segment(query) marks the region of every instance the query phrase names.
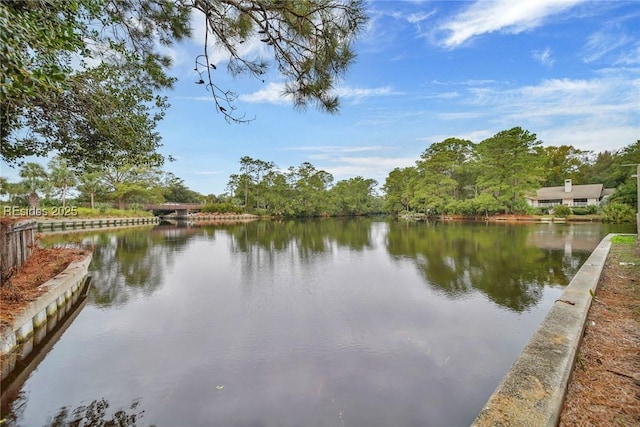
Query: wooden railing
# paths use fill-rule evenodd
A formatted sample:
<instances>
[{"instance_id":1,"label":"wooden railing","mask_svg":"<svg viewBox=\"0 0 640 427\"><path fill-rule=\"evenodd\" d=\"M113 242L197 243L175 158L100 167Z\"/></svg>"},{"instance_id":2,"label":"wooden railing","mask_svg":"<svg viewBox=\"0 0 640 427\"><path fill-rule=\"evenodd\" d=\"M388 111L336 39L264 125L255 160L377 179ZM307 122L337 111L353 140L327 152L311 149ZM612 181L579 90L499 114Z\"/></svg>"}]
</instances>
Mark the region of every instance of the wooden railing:
<instances>
[{"instance_id":1,"label":"wooden railing","mask_svg":"<svg viewBox=\"0 0 640 427\"><path fill-rule=\"evenodd\" d=\"M5 221L0 222L0 286L9 277L11 273L19 268L27 259L33 251L35 243L35 237L37 230L37 222L34 220L27 220L15 222Z\"/></svg>"}]
</instances>

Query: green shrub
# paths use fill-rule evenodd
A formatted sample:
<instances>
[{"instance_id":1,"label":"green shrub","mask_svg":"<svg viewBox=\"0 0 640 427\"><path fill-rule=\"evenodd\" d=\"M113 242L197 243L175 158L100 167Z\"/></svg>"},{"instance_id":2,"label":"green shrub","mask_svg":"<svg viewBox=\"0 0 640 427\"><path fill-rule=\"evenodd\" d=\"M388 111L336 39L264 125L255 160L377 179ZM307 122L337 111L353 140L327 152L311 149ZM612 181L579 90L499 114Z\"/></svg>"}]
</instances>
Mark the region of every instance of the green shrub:
<instances>
[{"instance_id":1,"label":"green shrub","mask_svg":"<svg viewBox=\"0 0 640 427\"><path fill-rule=\"evenodd\" d=\"M630 206L626 204L615 202L611 202L604 206L602 210L603 222L616 223L635 222L635 210Z\"/></svg>"},{"instance_id":2,"label":"green shrub","mask_svg":"<svg viewBox=\"0 0 640 427\"><path fill-rule=\"evenodd\" d=\"M553 214L558 217L562 218L572 214L572 210L570 207L563 205L559 205L555 207L554 208Z\"/></svg>"},{"instance_id":3,"label":"green shrub","mask_svg":"<svg viewBox=\"0 0 640 427\"><path fill-rule=\"evenodd\" d=\"M586 215L590 213L586 207L573 207L572 210L574 215Z\"/></svg>"},{"instance_id":4,"label":"green shrub","mask_svg":"<svg viewBox=\"0 0 640 427\"><path fill-rule=\"evenodd\" d=\"M77 208L77 213L79 217L87 218L108 217L149 217L153 216L152 212L144 210L130 210L132 209L122 210L108 207L107 205L102 205L95 209L80 207Z\"/></svg>"},{"instance_id":5,"label":"green shrub","mask_svg":"<svg viewBox=\"0 0 640 427\"><path fill-rule=\"evenodd\" d=\"M203 206L201 211L205 213L243 213L243 208L239 206L236 206L230 203L211 203Z\"/></svg>"}]
</instances>

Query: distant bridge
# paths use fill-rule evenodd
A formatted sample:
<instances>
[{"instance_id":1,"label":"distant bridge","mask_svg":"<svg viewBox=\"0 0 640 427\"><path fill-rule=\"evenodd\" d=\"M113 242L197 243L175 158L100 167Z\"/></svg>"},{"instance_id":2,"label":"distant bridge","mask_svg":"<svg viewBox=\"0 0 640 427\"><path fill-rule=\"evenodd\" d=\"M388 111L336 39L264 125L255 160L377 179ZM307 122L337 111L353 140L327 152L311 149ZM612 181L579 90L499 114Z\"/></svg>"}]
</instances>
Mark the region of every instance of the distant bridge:
<instances>
[{"instance_id":1,"label":"distant bridge","mask_svg":"<svg viewBox=\"0 0 640 427\"><path fill-rule=\"evenodd\" d=\"M190 212L195 211L199 212L204 205L195 203L178 203L166 202L168 203L154 204L146 204L144 209L155 211L174 211L177 217L186 217Z\"/></svg>"}]
</instances>

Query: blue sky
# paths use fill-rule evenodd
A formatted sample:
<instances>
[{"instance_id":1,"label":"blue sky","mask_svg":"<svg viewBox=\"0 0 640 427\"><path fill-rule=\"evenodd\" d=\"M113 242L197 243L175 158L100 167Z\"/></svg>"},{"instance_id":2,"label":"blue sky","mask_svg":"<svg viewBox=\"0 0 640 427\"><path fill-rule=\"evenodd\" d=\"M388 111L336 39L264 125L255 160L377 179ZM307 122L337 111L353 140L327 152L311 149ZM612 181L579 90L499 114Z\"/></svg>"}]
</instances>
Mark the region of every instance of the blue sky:
<instances>
[{"instance_id":1,"label":"blue sky","mask_svg":"<svg viewBox=\"0 0 640 427\"><path fill-rule=\"evenodd\" d=\"M202 86L194 83L198 79L193 69L195 56L202 52L202 24L196 19L193 39L171 48L175 62L172 72L179 80L174 90L167 93L171 106L159 128L163 141L162 153L178 159L164 166L193 189L204 194L223 194L230 174L237 173L242 155L273 162L283 170L306 161L333 174L336 181L357 176L376 179L381 186L389 172L397 167L412 166L429 144L454 136L477 142L516 125L535 133L544 145L569 145L596 152L619 149L640 139L640 1L612 1L546 0L525 1L499 0L491 1L367 1L370 22L354 46L358 59L335 90L341 97L340 113L333 115L310 108L305 111L295 110L289 100L281 96L282 78L272 71L265 81L226 75L223 55L215 56L217 85L238 92L237 111L255 119L248 124L227 124ZM248 42L244 47L251 56L262 51L264 44ZM12 179L18 172L0 164L1 174Z\"/></svg>"}]
</instances>

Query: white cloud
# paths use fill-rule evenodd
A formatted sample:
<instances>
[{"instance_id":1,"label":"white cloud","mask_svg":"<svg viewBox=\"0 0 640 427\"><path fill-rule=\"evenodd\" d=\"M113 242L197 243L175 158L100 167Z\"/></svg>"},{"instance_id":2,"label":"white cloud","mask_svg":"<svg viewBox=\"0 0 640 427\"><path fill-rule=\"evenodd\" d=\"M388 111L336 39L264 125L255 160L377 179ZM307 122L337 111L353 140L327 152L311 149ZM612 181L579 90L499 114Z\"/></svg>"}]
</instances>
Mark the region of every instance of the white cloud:
<instances>
[{"instance_id":1,"label":"white cloud","mask_svg":"<svg viewBox=\"0 0 640 427\"><path fill-rule=\"evenodd\" d=\"M625 66L636 65L640 64L640 42L636 42L634 46L627 51L622 53L615 59L614 64L617 65L621 65Z\"/></svg>"},{"instance_id":2,"label":"white cloud","mask_svg":"<svg viewBox=\"0 0 640 427\"><path fill-rule=\"evenodd\" d=\"M211 96L195 96L191 97L177 96L179 97L175 97L175 99L188 100L196 101L201 102L213 102L213 97Z\"/></svg>"},{"instance_id":3,"label":"white cloud","mask_svg":"<svg viewBox=\"0 0 640 427\"><path fill-rule=\"evenodd\" d=\"M395 92L392 88L388 86L375 88L356 88L344 86L336 89L335 94L342 98L345 98L354 101L358 102L363 100L367 98L384 96L401 95L404 93L400 92Z\"/></svg>"},{"instance_id":4,"label":"white cloud","mask_svg":"<svg viewBox=\"0 0 640 427\"><path fill-rule=\"evenodd\" d=\"M584 47L584 61L590 63L598 60L624 46L633 42L633 39L621 33L613 31L599 31L599 32L592 34L588 37L587 42Z\"/></svg>"},{"instance_id":5,"label":"white cloud","mask_svg":"<svg viewBox=\"0 0 640 427\"><path fill-rule=\"evenodd\" d=\"M413 13L407 16L406 20L410 23L414 24L419 23L427 19L433 15L435 14L435 10L430 12L419 12Z\"/></svg>"},{"instance_id":6,"label":"white cloud","mask_svg":"<svg viewBox=\"0 0 640 427\"><path fill-rule=\"evenodd\" d=\"M481 129L479 130L470 131L466 132L462 132L455 135L447 134L437 134L418 138L419 141L424 141L429 145L440 142L452 137L477 143L494 135L497 131L490 129Z\"/></svg>"},{"instance_id":7,"label":"white cloud","mask_svg":"<svg viewBox=\"0 0 640 427\"><path fill-rule=\"evenodd\" d=\"M552 119L563 116L576 117L584 117L599 116L604 120L607 115L616 114L623 117L629 114L636 114L640 106L640 100L638 96L638 80L627 80L628 76L612 76L603 78L596 78L589 80L555 79L547 80L538 85L519 88L505 92L503 95L509 98L508 108L511 112L506 115L517 120L541 117Z\"/></svg>"},{"instance_id":8,"label":"white cloud","mask_svg":"<svg viewBox=\"0 0 640 427\"><path fill-rule=\"evenodd\" d=\"M456 101L453 112L436 114L435 118L441 121L442 126L435 125L435 129L445 127L456 129L453 133L444 134L441 129L435 134L427 134L417 140L429 144L453 137L470 140L477 143L503 130L518 126L533 132L547 145L572 145L578 148L598 152L618 149L637 141L640 130L640 68L610 68L597 71L594 77L586 79L558 78L544 80L537 84L514 87L512 82L477 87L467 86L466 82L458 83L461 96ZM454 125L445 124L445 119Z\"/></svg>"},{"instance_id":9,"label":"white cloud","mask_svg":"<svg viewBox=\"0 0 640 427\"><path fill-rule=\"evenodd\" d=\"M269 52L265 43L260 42L259 37L253 36L248 38L241 44L235 46L238 56L245 58L267 57ZM192 42L200 46L204 46L206 33L205 18L202 12L193 9L191 13L191 25L193 30L191 37ZM229 60L229 55L228 51L218 44L216 44L216 39L210 35L208 40L209 58L209 63L215 64L216 66Z\"/></svg>"},{"instance_id":10,"label":"white cloud","mask_svg":"<svg viewBox=\"0 0 640 427\"><path fill-rule=\"evenodd\" d=\"M583 150L588 150L597 152L617 150L633 143L638 139L639 127L613 125L609 126L598 121L587 121L583 122L571 123L570 125L541 131L537 132L538 139L543 140L545 145L559 146L560 145L571 145L579 148Z\"/></svg>"},{"instance_id":11,"label":"white cloud","mask_svg":"<svg viewBox=\"0 0 640 427\"><path fill-rule=\"evenodd\" d=\"M449 21L442 24L439 29L444 31L448 34L442 42L445 47L452 48L456 47L476 36L497 31L501 31L510 34L517 34L541 25L547 17L558 14L571 8L584 0L540 0L530 1L496 0L487 1L483 0L475 3Z\"/></svg>"},{"instance_id":12,"label":"white cloud","mask_svg":"<svg viewBox=\"0 0 640 427\"><path fill-rule=\"evenodd\" d=\"M225 172L223 171L197 171L193 173L197 175L217 175Z\"/></svg>"},{"instance_id":13,"label":"white cloud","mask_svg":"<svg viewBox=\"0 0 640 427\"><path fill-rule=\"evenodd\" d=\"M423 137L423 141L434 142L453 136L479 142L501 130L517 126L534 131L545 144L554 145L569 144L581 149L599 151L617 149L634 142L640 133L640 69L604 69L591 79L579 79L561 78L544 80L538 84L516 87L495 84L489 87L467 87L468 96L463 95L459 100L458 113L439 115L438 119L472 121L474 112L493 119L484 119L481 130L475 130L462 134ZM492 127L490 131L486 130L487 123Z\"/></svg>"},{"instance_id":14,"label":"white cloud","mask_svg":"<svg viewBox=\"0 0 640 427\"><path fill-rule=\"evenodd\" d=\"M383 184L390 171L396 168L401 167L415 166L416 157L386 157L373 156L369 157L343 157L332 159L332 165L318 168L325 170L333 175L336 181L358 176L375 179L381 185Z\"/></svg>"},{"instance_id":15,"label":"white cloud","mask_svg":"<svg viewBox=\"0 0 640 427\"><path fill-rule=\"evenodd\" d=\"M377 151L386 149L386 147L380 146L304 146L300 147L293 147L286 149L289 151L315 151L323 153L352 153L356 152Z\"/></svg>"},{"instance_id":16,"label":"white cloud","mask_svg":"<svg viewBox=\"0 0 640 427\"><path fill-rule=\"evenodd\" d=\"M279 83L269 82L266 87L256 92L249 94L243 94L239 96L239 100L252 103L288 104L292 103L291 96L285 95L284 90L285 86L284 83Z\"/></svg>"},{"instance_id":17,"label":"white cloud","mask_svg":"<svg viewBox=\"0 0 640 427\"><path fill-rule=\"evenodd\" d=\"M242 101L253 103L260 103L283 104L292 103L292 97L284 94L285 83L275 83L271 82L264 88L256 92L249 94L243 94L238 97ZM356 88L345 86L335 89L333 92L341 98L355 102L359 102L367 98L383 96L399 95L402 93L394 91L391 87L365 88Z\"/></svg>"},{"instance_id":18,"label":"white cloud","mask_svg":"<svg viewBox=\"0 0 640 427\"><path fill-rule=\"evenodd\" d=\"M480 112L474 112L469 111L465 112L445 113L439 113L435 116L441 120L461 120L476 119L484 115Z\"/></svg>"},{"instance_id":19,"label":"white cloud","mask_svg":"<svg viewBox=\"0 0 640 427\"><path fill-rule=\"evenodd\" d=\"M429 99L452 99L460 97L460 93L456 91L451 91L453 92L445 92L437 94L429 95L424 96L424 98Z\"/></svg>"},{"instance_id":20,"label":"white cloud","mask_svg":"<svg viewBox=\"0 0 640 427\"><path fill-rule=\"evenodd\" d=\"M413 123L424 120L431 113L428 111L415 108L407 110L382 108L384 109L378 109L370 110L366 116L355 122L355 125L365 127L391 125L396 126L400 123Z\"/></svg>"},{"instance_id":21,"label":"white cloud","mask_svg":"<svg viewBox=\"0 0 640 427\"><path fill-rule=\"evenodd\" d=\"M331 173L336 181L359 176L375 179L379 184L383 184L389 172L397 167L413 166L418 156L408 157L405 152L398 156L393 154L402 151L398 147L378 145L362 146L342 146L327 145L323 146L302 146L290 147L286 151L305 151L311 153L305 158L313 163L316 167Z\"/></svg>"},{"instance_id":22,"label":"white cloud","mask_svg":"<svg viewBox=\"0 0 640 427\"><path fill-rule=\"evenodd\" d=\"M548 67L552 67L555 61L552 57L551 54L551 49L548 47L543 50L537 50L532 52L532 57L544 65Z\"/></svg>"}]
</instances>

